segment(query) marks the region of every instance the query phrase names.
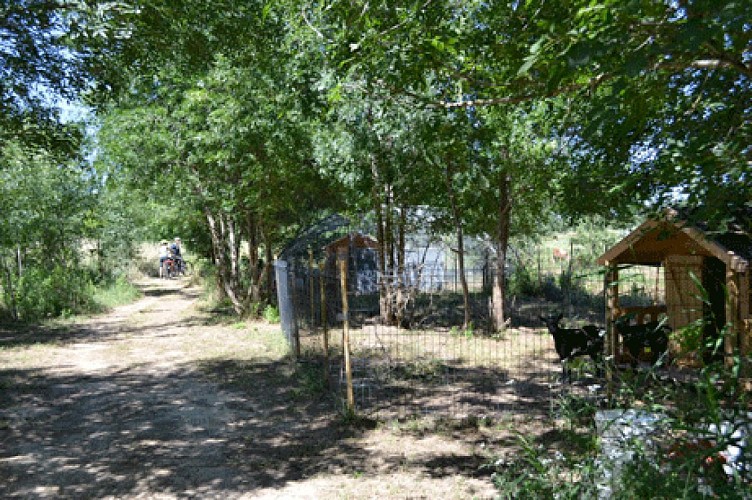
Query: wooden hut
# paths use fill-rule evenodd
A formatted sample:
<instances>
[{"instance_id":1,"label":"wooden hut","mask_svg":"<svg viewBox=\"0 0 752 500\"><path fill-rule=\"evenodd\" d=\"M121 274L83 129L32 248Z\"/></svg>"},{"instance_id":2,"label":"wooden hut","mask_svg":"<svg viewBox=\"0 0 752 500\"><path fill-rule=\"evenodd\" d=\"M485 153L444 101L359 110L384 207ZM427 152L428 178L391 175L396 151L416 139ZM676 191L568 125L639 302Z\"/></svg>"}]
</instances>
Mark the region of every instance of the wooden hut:
<instances>
[{"instance_id":1,"label":"wooden hut","mask_svg":"<svg viewBox=\"0 0 752 500\"><path fill-rule=\"evenodd\" d=\"M327 255L348 254L350 253L351 249L378 249L378 242L374 239L366 235L359 233L351 233L327 244L325 248Z\"/></svg>"},{"instance_id":2,"label":"wooden hut","mask_svg":"<svg viewBox=\"0 0 752 500\"><path fill-rule=\"evenodd\" d=\"M326 259L326 269L330 276L336 276L338 271L336 265L337 259L345 259L348 263L348 271L351 276L348 282L348 288L350 292L365 293L373 293L377 291L377 260L378 242L369 236L359 233L351 233L329 243L324 248Z\"/></svg>"},{"instance_id":3,"label":"wooden hut","mask_svg":"<svg viewBox=\"0 0 752 500\"><path fill-rule=\"evenodd\" d=\"M723 339L723 355L726 363L730 365L736 352L749 359L752 328L750 281L750 263L752 259L752 234L743 230L712 232L692 226L677 218L674 211L661 218L647 220L600 257L598 263L607 267L607 299L608 351L617 357L621 351L614 329L614 320L623 314L632 314L641 323L665 316L669 326L676 332L704 318L704 337L718 335L725 325L730 325L728 333ZM629 265L655 266L663 269L665 304L656 304L646 307L619 307L619 269ZM680 352L679 344L672 342L671 355L689 360L700 353ZM745 374L749 377L749 366L745 366ZM700 292L704 289L706 297Z\"/></svg>"}]
</instances>

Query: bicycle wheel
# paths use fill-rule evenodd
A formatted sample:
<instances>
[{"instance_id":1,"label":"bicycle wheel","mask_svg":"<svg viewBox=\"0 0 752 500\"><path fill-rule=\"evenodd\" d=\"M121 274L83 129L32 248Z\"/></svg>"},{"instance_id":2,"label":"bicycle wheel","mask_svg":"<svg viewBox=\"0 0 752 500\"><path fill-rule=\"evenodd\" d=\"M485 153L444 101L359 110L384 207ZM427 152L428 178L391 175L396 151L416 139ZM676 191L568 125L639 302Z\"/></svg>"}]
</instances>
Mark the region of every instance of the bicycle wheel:
<instances>
[{"instance_id":1,"label":"bicycle wheel","mask_svg":"<svg viewBox=\"0 0 752 500\"><path fill-rule=\"evenodd\" d=\"M186 277L191 276L191 268L187 261L183 260L181 263L180 268L180 274L181 274Z\"/></svg>"}]
</instances>

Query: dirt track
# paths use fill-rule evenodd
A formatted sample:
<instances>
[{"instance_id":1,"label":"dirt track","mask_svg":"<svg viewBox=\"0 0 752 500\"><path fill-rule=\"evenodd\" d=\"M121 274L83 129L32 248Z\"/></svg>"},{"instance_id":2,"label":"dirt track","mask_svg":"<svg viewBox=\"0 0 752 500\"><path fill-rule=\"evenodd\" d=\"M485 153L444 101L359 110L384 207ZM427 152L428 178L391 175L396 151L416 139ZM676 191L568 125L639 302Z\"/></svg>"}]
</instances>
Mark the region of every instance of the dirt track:
<instances>
[{"instance_id":1,"label":"dirt track","mask_svg":"<svg viewBox=\"0 0 752 500\"><path fill-rule=\"evenodd\" d=\"M146 298L109 314L56 329L18 332L0 330L0 498L86 497L151 498L197 497L210 498L485 498L494 494L490 475L481 468L494 446L504 439L497 430L446 428L439 432L380 424L371 430L345 425L327 398L306 391L297 368L286 360L277 327L260 324L225 324L199 306L199 290L179 281L148 280L142 284Z\"/></svg>"}]
</instances>

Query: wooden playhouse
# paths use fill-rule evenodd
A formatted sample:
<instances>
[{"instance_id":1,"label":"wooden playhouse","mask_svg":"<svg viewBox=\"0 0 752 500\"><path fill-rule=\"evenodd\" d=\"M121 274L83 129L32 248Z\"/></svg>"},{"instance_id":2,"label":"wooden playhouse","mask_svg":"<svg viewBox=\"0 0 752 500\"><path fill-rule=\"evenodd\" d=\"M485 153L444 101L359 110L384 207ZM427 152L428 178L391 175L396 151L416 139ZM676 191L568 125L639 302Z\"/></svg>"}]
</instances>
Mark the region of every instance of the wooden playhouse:
<instances>
[{"instance_id":1,"label":"wooden playhouse","mask_svg":"<svg viewBox=\"0 0 752 500\"><path fill-rule=\"evenodd\" d=\"M674 332L689 334L692 325L702 325L701 335L706 339L714 335L723 346L723 356L726 363L731 364L736 353L747 359L744 368L745 376L749 376L750 339L752 332L752 295L750 291L750 263L752 259L752 234L741 229L713 232L690 225L676 218L675 212L662 218L647 220L600 257L597 263L607 267L606 281L608 340L607 350L618 359L622 350L614 330L614 320L623 314L630 314L638 324L664 318ZM662 302L646 306L620 307L620 269L630 266L651 266L662 270L663 287ZM682 342L671 341L670 356L689 364L699 361L700 352L687 352ZM721 330L728 324L727 334L721 339Z\"/></svg>"}]
</instances>

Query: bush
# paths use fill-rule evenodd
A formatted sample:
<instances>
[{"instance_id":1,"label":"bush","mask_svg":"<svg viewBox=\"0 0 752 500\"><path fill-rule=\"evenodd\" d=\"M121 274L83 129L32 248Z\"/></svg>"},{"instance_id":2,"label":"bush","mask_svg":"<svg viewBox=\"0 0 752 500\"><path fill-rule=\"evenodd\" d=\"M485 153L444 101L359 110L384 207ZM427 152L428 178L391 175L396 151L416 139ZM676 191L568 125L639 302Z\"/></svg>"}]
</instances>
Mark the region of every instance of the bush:
<instances>
[{"instance_id":1,"label":"bush","mask_svg":"<svg viewBox=\"0 0 752 500\"><path fill-rule=\"evenodd\" d=\"M88 273L81 269L67 269L57 264L51 271L35 267L30 267L25 270L18 283L17 290L17 306L19 318L28 321L32 321L50 317L67 316L80 312L84 312L96 310L96 303L94 299L96 289Z\"/></svg>"},{"instance_id":2,"label":"bush","mask_svg":"<svg viewBox=\"0 0 752 500\"><path fill-rule=\"evenodd\" d=\"M123 276L119 276L97 287L94 299L99 310L105 310L119 305L131 303L142 296L140 290L131 283Z\"/></svg>"},{"instance_id":3,"label":"bush","mask_svg":"<svg viewBox=\"0 0 752 500\"><path fill-rule=\"evenodd\" d=\"M267 305L263 312L263 317L267 322L272 323L280 323L280 314L278 308L272 305Z\"/></svg>"},{"instance_id":4,"label":"bush","mask_svg":"<svg viewBox=\"0 0 752 500\"><path fill-rule=\"evenodd\" d=\"M533 296L537 295L539 291L532 275L526 266L516 266L509 276L507 282L507 290L511 295L528 296Z\"/></svg>"},{"instance_id":5,"label":"bush","mask_svg":"<svg viewBox=\"0 0 752 500\"><path fill-rule=\"evenodd\" d=\"M749 491L752 471L742 452L733 468L728 454L752 427L748 392L744 391L736 370L719 362L705 366L694 381L679 382L652 370L615 380L615 393L609 398L565 394L557 401L555 416L566 423L566 430L556 430L537 439L519 435L520 452L487 465L494 470L494 481L501 498L601 498L604 488L614 488L608 497L616 499L650 498L751 498ZM653 429L648 437L640 438L639 425L633 433L620 431L624 437L617 456L603 444L606 437L595 432L594 417L596 410L605 408L632 408L659 416L660 428ZM551 442L550 434L562 433L562 439ZM609 476L615 470L619 476Z\"/></svg>"}]
</instances>

